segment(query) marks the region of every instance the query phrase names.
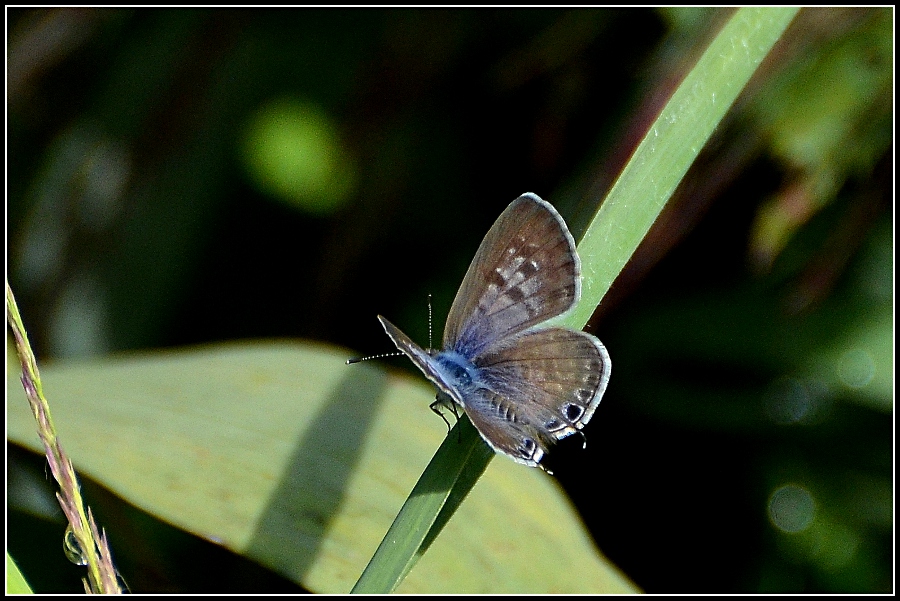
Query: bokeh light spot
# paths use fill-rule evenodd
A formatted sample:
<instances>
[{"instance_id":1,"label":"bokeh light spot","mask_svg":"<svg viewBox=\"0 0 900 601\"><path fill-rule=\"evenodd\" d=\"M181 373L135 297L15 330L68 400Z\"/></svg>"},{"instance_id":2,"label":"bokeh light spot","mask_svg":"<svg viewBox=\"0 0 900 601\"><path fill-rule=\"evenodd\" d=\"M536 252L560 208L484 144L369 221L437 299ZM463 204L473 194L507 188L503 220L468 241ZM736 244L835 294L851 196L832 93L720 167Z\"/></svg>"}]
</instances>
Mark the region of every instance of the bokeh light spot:
<instances>
[{"instance_id":1,"label":"bokeh light spot","mask_svg":"<svg viewBox=\"0 0 900 601\"><path fill-rule=\"evenodd\" d=\"M766 410L772 421L778 424L790 424L799 422L810 412L812 401L811 396L802 382L795 378L786 377L777 379L771 384L766 392L765 399Z\"/></svg>"},{"instance_id":2,"label":"bokeh light spot","mask_svg":"<svg viewBox=\"0 0 900 601\"><path fill-rule=\"evenodd\" d=\"M768 507L769 518L775 527L787 533L799 533L809 527L813 520L815 513L815 504L812 496L806 488L795 484L788 484L780 487L774 491L770 497Z\"/></svg>"},{"instance_id":3,"label":"bokeh light spot","mask_svg":"<svg viewBox=\"0 0 900 601\"><path fill-rule=\"evenodd\" d=\"M346 203L356 188L357 171L352 157L342 143L333 120L316 104L295 99L282 98L274 100L260 107L248 120L244 128L242 151L245 166L253 182L261 191L305 212L320 215L332 213Z\"/></svg>"},{"instance_id":4,"label":"bokeh light spot","mask_svg":"<svg viewBox=\"0 0 900 601\"><path fill-rule=\"evenodd\" d=\"M841 381L847 386L854 389L859 389L867 386L875 374L875 363L870 353L863 349L856 348L847 351L842 354L838 362L838 375Z\"/></svg>"},{"instance_id":5,"label":"bokeh light spot","mask_svg":"<svg viewBox=\"0 0 900 601\"><path fill-rule=\"evenodd\" d=\"M108 330L109 317L105 291L101 279L92 273L83 272L75 275L60 292L58 300L54 305L49 322L49 330L51 349L55 357L85 357L103 354L110 351L110 338Z\"/></svg>"}]
</instances>

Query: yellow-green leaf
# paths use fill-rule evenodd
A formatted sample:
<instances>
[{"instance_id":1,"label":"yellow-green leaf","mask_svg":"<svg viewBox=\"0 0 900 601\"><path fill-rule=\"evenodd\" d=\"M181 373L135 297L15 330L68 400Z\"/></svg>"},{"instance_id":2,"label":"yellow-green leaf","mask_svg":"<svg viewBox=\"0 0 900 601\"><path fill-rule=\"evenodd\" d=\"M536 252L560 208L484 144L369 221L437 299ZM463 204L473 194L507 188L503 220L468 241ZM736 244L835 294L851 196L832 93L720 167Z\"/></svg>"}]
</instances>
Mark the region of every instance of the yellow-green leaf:
<instances>
[{"instance_id":1,"label":"yellow-green leaf","mask_svg":"<svg viewBox=\"0 0 900 601\"><path fill-rule=\"evenodd\" d=\"M427 409L434 392L424 381L389 374L375 365L344 365L348 353L313 343L268 341L159 352L41 366L41 374L62 443L78 469L136 505L172 523L243 554L317 592L349 592L446 432L446 425ZM637 592L636 587L601 555L557 484L543 472L505 460L495 461L397 592ZM8 369L8 437L40 452L34 423L15 369ZM602 465L591 477L602 478Z\"/></svg>"}]
</instances>

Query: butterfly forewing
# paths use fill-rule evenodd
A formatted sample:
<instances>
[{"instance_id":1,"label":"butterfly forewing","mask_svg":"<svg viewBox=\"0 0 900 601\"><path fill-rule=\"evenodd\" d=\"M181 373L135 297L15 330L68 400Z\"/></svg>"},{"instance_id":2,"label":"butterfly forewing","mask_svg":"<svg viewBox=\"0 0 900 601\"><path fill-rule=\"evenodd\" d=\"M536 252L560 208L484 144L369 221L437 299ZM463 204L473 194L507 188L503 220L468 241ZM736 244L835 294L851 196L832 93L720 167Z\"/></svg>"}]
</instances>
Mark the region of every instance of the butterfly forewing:
<instances>
[{"instance_id":1,"label":"butterfly forewing","mask_svg":"<svg viewBox=\"0 0 900 601\"><path fill-rule=\"evenodd\" d=\"M378 318L386 332L398 349L408 356L419 369L443 392L461 406L465 405L458 390L447 382L430 355L400 330L385 318L379 315Z\"/></svg>"},{"instance_id":2,"label":"butterfly forewing","mask_svg":"<svg viewBox=\"0 0 900 601\"><path fill-rule=\"evenodd\" d=\"M580 266L573 239L557 211L548 203L532 194L525 194L512 203L501 215L484 238L466 274L449 313L444 336L444 348L455 350L468 357L475 357L495 341L508 337L565 312L573 306L580 294Z\"/></svg>"}]
</instances>

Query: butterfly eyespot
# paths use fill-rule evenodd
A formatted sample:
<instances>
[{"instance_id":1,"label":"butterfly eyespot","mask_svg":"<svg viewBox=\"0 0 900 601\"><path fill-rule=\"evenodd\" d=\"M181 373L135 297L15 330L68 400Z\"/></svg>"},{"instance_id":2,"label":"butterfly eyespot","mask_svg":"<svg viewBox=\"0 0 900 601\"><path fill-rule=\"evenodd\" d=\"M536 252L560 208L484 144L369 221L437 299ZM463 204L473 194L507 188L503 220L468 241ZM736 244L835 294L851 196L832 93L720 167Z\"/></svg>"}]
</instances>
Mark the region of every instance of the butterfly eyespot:
<instances>
[{"instance_id":1,"label":"butterfly eyespot","mask_svg":"<svg viewBox=\"0 0 900 601\"><path fill-rule=\"evenodd\" d=\"M523 458L530 458L534 455L536 448L536 443L531 438L526 438L522 440L521 446L519 450Z\"/></svg>"},{"instance_id":2,"label":"butterfly eyespot","mask_svg":"<svg viewBox=\"0 0 900 601\"><path fill-rule=\"evenodd\" d=\"M574 404L566 404L563 409L563 412L566 418L571 422L575 422L582 416L584 412L584 408Z\"/></svg>"},{"instance_id":3,"label":"butterfly eyespot","mask_svg":"<svg viewBox=\"0 0 900 601\"><path fill-rule=\"evenodd\" d=\"M545 423L545 427L550 431L554 431L562 426L562 424L558 419L553 419Z\"/></svg>"}]
</instances>

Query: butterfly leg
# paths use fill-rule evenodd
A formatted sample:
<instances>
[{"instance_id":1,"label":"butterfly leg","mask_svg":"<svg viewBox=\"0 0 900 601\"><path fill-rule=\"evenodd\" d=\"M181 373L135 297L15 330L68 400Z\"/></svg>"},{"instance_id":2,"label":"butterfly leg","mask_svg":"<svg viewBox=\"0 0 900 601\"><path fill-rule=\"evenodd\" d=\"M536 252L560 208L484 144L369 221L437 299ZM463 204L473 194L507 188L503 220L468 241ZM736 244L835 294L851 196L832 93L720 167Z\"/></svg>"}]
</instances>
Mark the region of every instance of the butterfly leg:
<instances>
[{"instance_id":1,"label":"butterfly leg","mask_svg":"<svg viewBox=\"0 0 900 601\"><path fill-rule=\"evenodd\" d=\"M460 417L458 411L457 406L451 402L450 407L451 412L454 414L457 424ZM462 443L461 436L461 429L457 428L458 436L458 444Z\"/></svg>"},{"instance_id":2,"label":"butterfly leg","mask_svg":"<svg viewBox=\"0 0 900 601\"><path fill-rule=\"evenodd\" d=\"M436 399L434 402L429 405L429 408L443 420L446 424L448 428L448 434L451 428L448 420L446 418L440 408L444 406L444 403L440 399Z\"/></svg>"},{"instance_id":3,"label":"butterfly leg","mask_svg":"<svg viewBox=\"0 0 900 601\"><path fill-rule=\"evenodd\" d=\"M448 435L452 428L447 419L441 410L441 408L448 408L455 417L458 423L459 415L455 404L446 397L439 394L436 398L434 402L429 405L429 408L436 414L440 416L447 425L448 429Z\"/></svg>"}]
</instances>

